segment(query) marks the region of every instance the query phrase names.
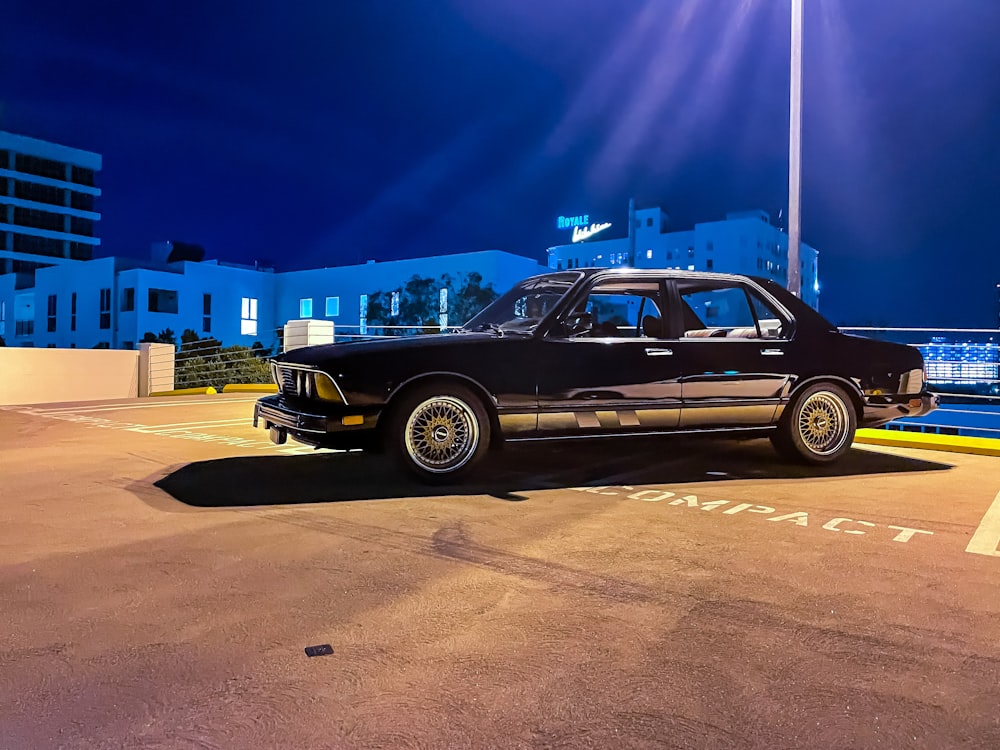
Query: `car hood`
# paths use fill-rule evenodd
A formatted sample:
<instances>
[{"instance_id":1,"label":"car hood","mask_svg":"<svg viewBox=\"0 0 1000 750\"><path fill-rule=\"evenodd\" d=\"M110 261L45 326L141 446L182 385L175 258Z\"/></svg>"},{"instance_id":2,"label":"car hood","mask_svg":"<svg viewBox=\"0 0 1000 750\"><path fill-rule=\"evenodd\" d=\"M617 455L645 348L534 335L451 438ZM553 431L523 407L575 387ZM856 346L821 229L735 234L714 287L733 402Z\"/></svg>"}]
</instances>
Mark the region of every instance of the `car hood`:
<instances>
[{"instance_id":1,"label":"car hood","mask_svg":"<svg viewBox=\"0 0 1000 750\"><path fill-rule=\"evenodd\" d=\"M274 361L314 366L328 365L332 361L359 356L387 353L400 353L417 348L422 350L439 347L464 347L489 339L498 339L497 334L489 332L477 333L447 333L376 339L309 346L295 349L275 356Z\"/></svg>"}]
</instances>

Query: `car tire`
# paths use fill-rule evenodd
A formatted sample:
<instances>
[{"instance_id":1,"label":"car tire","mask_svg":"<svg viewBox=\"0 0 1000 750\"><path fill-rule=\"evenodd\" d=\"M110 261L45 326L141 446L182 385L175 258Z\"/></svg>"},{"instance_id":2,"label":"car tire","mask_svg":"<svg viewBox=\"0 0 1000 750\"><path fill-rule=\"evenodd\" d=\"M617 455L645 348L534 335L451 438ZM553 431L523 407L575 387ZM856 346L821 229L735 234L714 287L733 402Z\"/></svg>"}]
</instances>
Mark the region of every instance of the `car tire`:
<instances>
[{"instance_id":1,"label":"car tire","mask_svg":"<svg viewBox=\"0 0 1000 750\"><path fill-rule=\"evenodd\" d=\"M490 418L480 398L468 388L456 383L441 382L422 385L402 395L399 403L394 406L384 438L387 451L403 469L427 483L443 483L453 481L465 474L482 459L489 447L491 428Z\"/></svg>"},{"instance_id":2,"label":"car tire","mask_svg":"<svg viewBox=\"0 0 1000 750\"><path fill-rule=\"evenodd\" d=\"M788 459L817 465L832 463L845 454L852 444L857 425L857 415L852 401L842 387L829 382L821 382L810 385L796 395L781 417L777 429L771 436L771 441L778 453Z\"/></svg>"}]
</instances>

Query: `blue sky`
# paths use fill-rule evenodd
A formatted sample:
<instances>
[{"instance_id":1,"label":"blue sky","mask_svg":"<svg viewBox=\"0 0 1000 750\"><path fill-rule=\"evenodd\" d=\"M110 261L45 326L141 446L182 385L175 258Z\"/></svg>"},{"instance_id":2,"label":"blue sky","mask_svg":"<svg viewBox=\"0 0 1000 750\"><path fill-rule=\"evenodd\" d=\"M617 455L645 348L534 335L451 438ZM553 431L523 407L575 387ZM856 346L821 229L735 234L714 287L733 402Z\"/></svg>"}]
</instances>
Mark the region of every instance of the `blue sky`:
<instances>
[{"instance_id":1,"label":"blue sky","mask_svg":"<svg viewBox=\"0 0 1000 750\"><path fill-rule=\"evenodd\" d=\"M787 205L788 0L649 0L627 3L586 0L372 0L362 3L177 2L168 4L7 0L0 32L0 128L99 152L104 158L101 234L104 254L141 255L152 241L170 238L203 244L211 257L235 261L267 260L287 269L495 248L543 259L546 247L566 240L554 226L557 215L583 213L622 225L630 197L640 206L663 205L677 230L747 207L776 212ZM1000 3L992 0L805 0L802 237L820 250L821 309L837 323L995 327L1000 254L995 217L1000 188Z\"/></svg>"}]
</instances>

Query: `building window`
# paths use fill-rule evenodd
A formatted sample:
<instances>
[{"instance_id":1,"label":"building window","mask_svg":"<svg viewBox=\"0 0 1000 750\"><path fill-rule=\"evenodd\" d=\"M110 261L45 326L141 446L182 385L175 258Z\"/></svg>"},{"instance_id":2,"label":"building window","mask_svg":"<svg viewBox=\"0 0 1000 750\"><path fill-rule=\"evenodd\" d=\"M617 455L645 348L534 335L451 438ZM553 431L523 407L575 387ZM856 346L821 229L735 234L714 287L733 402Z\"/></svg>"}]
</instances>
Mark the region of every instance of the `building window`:
<instances>
[{"instance_id":1,"label":"building window","mask_svg":"<svg viewBox=\"0 0 1000 750\"><path fill-rule=\"evenodd\" d=\"M695 254L695 250L693 246L689 246L688 249L688 256L689 258L693 258Z\"/></svg>"},{"instance_id":2,"label":"building window","mask_svg":"<svg viewBox=\"0 0 1000 750\"><path fill-rule=\"evenodd\" d=\"M86 193L81 193L73 191L71 194L71 200L70 204L72 208L88 211L94 211L94 196Z\"/></svg>"},{"instance_id":3,"label":"building window","mask_svg":"<svg viewBox=\"0 0 1000 750\"><path fill-rule=\"evenodd\" d=\"M77 260L88 260L92 259L93 253L93 247L85 243L73 241L75 242L69 242L70 258Z\"/></svg>"},{"instance_id":4,"label":"building window","mask_svg":"<svg viewBox=\"0 0 1000 750\"><path fill-rule=\"evenodd\" d=\"M706 251L710 251L714 250L714 242L710 240L706 244Z\"/></svg>"},{"instance_id":5,"label":"building window","mask_svg":"<svg viewBox=\"0 0 1000 750\"><path fill-rule=\"evenodd\" d=\"M57 295L48 295L47 304L47 331L51 333L56 331L57 317Z\"/></svg>"},{"instance_id":6,"label":"building window","mask_svg":"<svg viewBox=\"0 0 1000 750\"><path fill-rule=\"evenodd\" d=\"M257 336L258 326L258 299L243 296L241 310L241 334Z\"/></svg>"},{"instance_id":7,"label":"building window","mask_svg":"<svg viewBox=\"0 0 1000 750\"><path fill-rule=\"evenodd\" d=\"M442 331L448 327L448 292L447 288L441 288L439 291L439 325Z\"/></svg>"},{"instance_id":8,"label":"building window","mask_svg":"<svg viewBox=\"0 0 1000 750\"><path fill-rule=\"evenodd\" d=\"M202 328L203 332L207 333L211 332L211 294L203 294L203 323Z\"/></svg>"},{"instance_id":9,"label":"building window","mask_svg":"<svg viewBox=\"0 0 1000 750\"><path fill-rule=\"evenodd\" d=\"M73 292L71 295L71 309L70 330L76 332L77 314L77 293Z\"/></svg>"},{"instance_id":10,"label":"building window","mask_svg":"<svg viewBox=\"0 0 1000 750\"><path fill-rule=\"evenodd\" d=\"M75 183L93 187L95 175L93 170L83 167L73 166L71 170L71 180Z\"/></svg>"},{"instance_id":11,"label":"building window","mask_svg":"<svg viewBox=\"0 0 1000 750\"><path fill-rule=\"evenodd\" d=\"M706 260L706 270L710 270L709 271L713 270L713 258L712 260L711 258Z\"/></svg>"},{"instance_id":12,"label":"building window","mask_svg":"<svg viewBox=\"0 0 1000 750\"><path fill-rule=\"evenodd\" d=\"M110 329L111 325L111 288L104 288L100 290L100 306L99 329Z\"/></svg>"},{"instance_id":13,"label":"building window","mask_svg":"<svg viewBox=\"0 0 1000 750\"><path fill-rule=\"evenodd\" d=\"M133 312L135 308L135 288L124 288L122 291L122 295L120 309L123 312Z\"/></svg>"},{"instance_id":14,"label":"building window","mask_svg":"<svg viewBox=\"0 0 1000 750\"><path fill-rule=\"evenodd\" d=\"M21 154L15 154L15 167L16 171L22 172L48 178L65 181L66 177L66 164L49 159Z\"/></svg>"},{"instance_id":15,"label":"building window","mask_svg":"<svg viewBox=\"0 0 1000 750\"><path fill-rule=\"evenodd\" d=\"M312 318L313 306L313 302L312 298L301 298L300 301L299 314L299 318L302 319Z\"/></svg>"},{"instance_id":16,"label":"building window","mask_svg":"<svg viewBox=\"0 0 1000 750\"><path fill-rule=\"evenodd\" d=\"M652 249L647 249L646 256L647 259L652 259L653 255L653 253Z\"/></svg>"},{"instance_id":17,"label":"building window","mask_svg":"<svg viewBox=\"0 0 1000 750\"><path fill-rule=\"evenodd\" d=\"M390 317L399 317L400 299L401 295L400 291L394 291L391 293L390 304Z\"/></svg>"},{"instance_id":18,"label":"building window","mask_svg":"<svg viewBox=\"0 0 1000 750\"><path fill-rule=\"evenodd\" d=\"M4 301L0 301L0 335L4 335L6 332L6 304Z\"/></svg>"},{"instance_id":19,"label":"building window","mask_svg":"<svg viewBox=\"0 0 1000 750\"><path fill-rule=\"evenodd\" d=\"M648 227L652 227L653 223L653 219L651 217L646 219L646 226Z\"/></svg>"},{"instance_id":20,"label":"building window","mask_svg":"<svg viewBox=\"0 0 1000 750\"><path fill-rule=\"evenodd\" d=\"M363 335L367 334L368 294L361 294L359 300L359 332Z\"/></svg>"},{"instance_id":21,"label":"building window","mask_svg":"<svg viewBox=\"0 0 1000 750\"><path fill-rule=\"evenodd\" d=\"M178 294L176 290L151 289L148 290L148 311L153 312L173 314L177 314L178 310Z\"/></svg>"},{"instance_id":22,"label":"building window","mask_svg":"<svg viewBox=\"0 0 1000 750\"><path fill-rule=\"evenodd\" d=\"M339 316L339 296L325 297L325 315L328 317L335 317Z\"/></svg>"},{"instance_id":23,"label":"building window","mask_svg":"<svg viewBox=\"0 0 1000 750\"><path fill-rule=\"evenodd\" d=\"M94 222L90 219L80 218L75 216L70 218L70 232L73 234L90 237L94 235Z\"/></svg>"},{"instance_id":24,"label":"building window","mask_svg":"<svg viewBox=\"0 0 1000 750\"><path fill-rule=\"evenodd\" d=\"M136 347L135 346L134 342L130 341L124 341L122 344L122 348L126 350L132 350Z\"/></svg>"}]
</instances>

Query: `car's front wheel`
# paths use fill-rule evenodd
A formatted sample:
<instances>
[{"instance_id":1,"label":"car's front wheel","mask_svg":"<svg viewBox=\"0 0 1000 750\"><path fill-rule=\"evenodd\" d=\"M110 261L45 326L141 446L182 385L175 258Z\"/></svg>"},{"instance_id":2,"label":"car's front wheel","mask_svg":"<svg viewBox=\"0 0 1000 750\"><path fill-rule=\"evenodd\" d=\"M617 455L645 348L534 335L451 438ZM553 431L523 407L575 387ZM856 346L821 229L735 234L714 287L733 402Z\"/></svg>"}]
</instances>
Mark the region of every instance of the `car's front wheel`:
<instances>
[{"instance_id":1,"label":"car's front wheel","mask_svg":"<svg viewBox=\"0 0 1000 750\"><path fill-rule=\"evenodd\" d=\"M778 452L785 457L813 464L826 464L835 461L848 451L853 441L857 423L857 416L850 398L841 387L832 383L816 383L804 389L786 409L771 440Z\"/></svg>"},{"instance_id":2,"label":"car's front wheel","mask_svg":"<svg viewBox=\"0 0 1000 750\"><path fill-rule=\"evenodd\" d=\"M466 387L451 383L421 385L405 395L393 410L385 437L386 447L402 467L424 481L431 482L452 481L469 471L486 453L490 439L490 420L480 399Z\"/></svg>"}]
</instances>

